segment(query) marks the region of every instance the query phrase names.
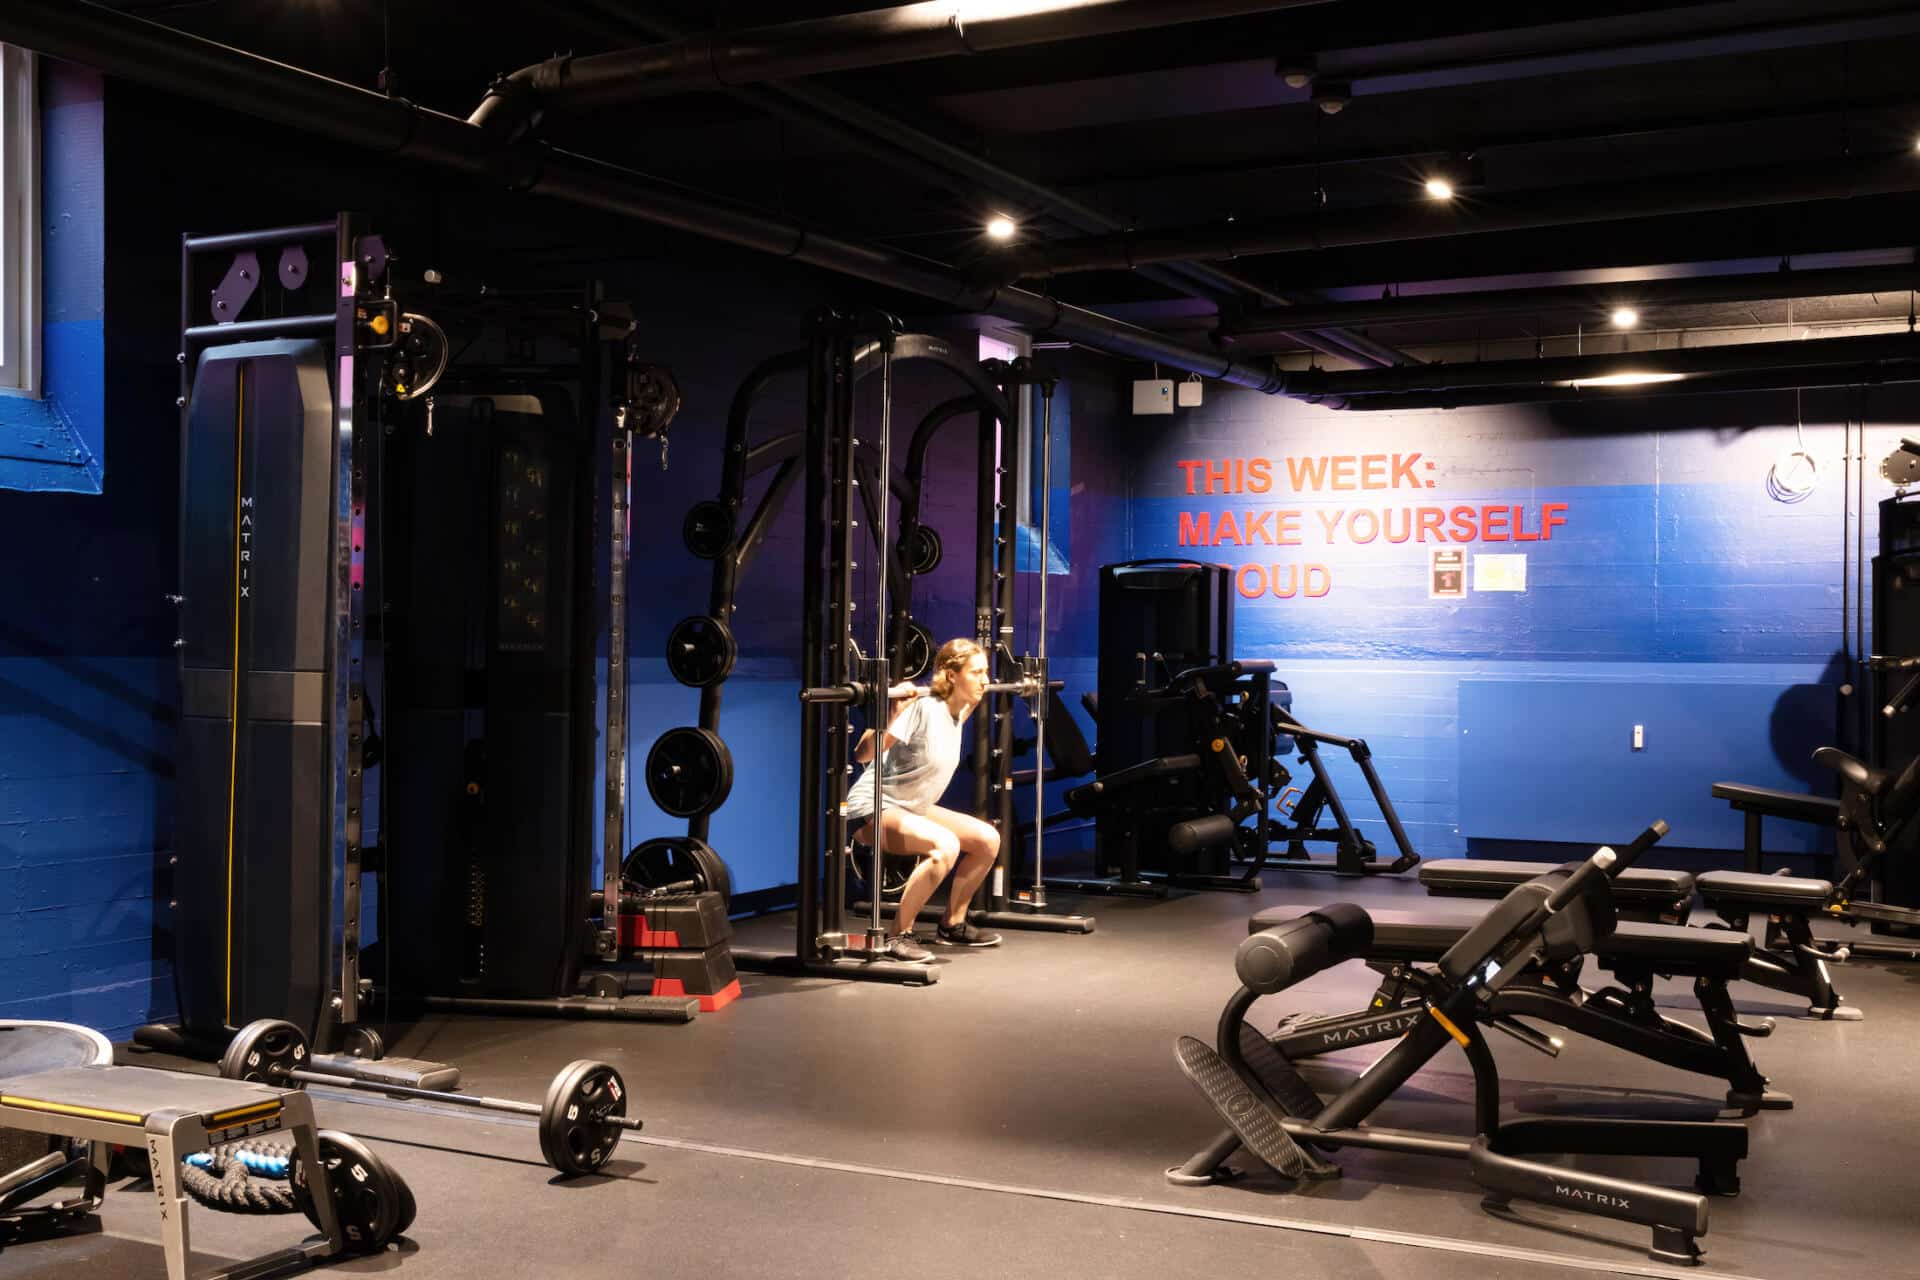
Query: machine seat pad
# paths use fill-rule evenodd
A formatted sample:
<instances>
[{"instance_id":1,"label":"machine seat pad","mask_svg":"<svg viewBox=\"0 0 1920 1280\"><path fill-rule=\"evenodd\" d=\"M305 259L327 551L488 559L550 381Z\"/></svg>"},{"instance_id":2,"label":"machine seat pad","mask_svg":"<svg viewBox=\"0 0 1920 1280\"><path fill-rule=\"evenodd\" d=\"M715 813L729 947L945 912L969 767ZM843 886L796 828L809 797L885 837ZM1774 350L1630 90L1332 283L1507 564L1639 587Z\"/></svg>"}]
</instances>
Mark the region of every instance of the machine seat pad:
<instances>
[{"instance_id":1,"label":"machine seat pad","mask_svg":"<svg viewBox=\"0 0 1920 1280\"><path fill-rule=\"evenodd\" d=\"M1697 876L1696 883L1707 905L1749 905L1772 909L1792 907L1811 912L1822 910L1832 893L1832 884L1826 880L1732 871L1713 871Z\"/></svg>"},{"instance_id":2,"label":"machine seat pad","mask_svg":"<svg viewBox=\"0 0 1920 1280\"><path fill-rule=\"evenodd\" d=\"M1764 815L1828 826L1837 824L1840 808L1838 800L1822 796L1767 788L1732 782L1716 782L1710 790L1713 797L1727 800L1735 810L1751 811Z\"/></svg>"},{"instance_id":3,"label":"machine seat pad","mask_svg":"<svg viewBox=\"0 0 1920 1280\"><path fill-rule=\"evenodd\" d=\"M1594 949L1594 959L1603 969L1623 960L1641 964L1666 975L1731 979L1740 975L1752 949L1746 935L1731 931L1624 921ZM1436 963L1467 931L1473 922L1395 921L1374 913L1374 939L1364 956L1370 960L1415 963ZM1271 916L1267 923L1277 923L1298 912L1284 909L1255 915L1251 930L1259 930L1261 916Z\"/></svg>"},{"instance_id":4,"label":"machine seat pad","mask_svg":"<svg viewBox=\"0 0 1920 1280\"><path fill-rule=\"evenodd\" d=\"M1420 881L1435 896L1502 897L1513 888L1557 868L1540 862L1452 858L1422 862L1418 873ZM1689 872L1633 867L1625 869L1613 882L1612 893L1617 906L1667 908L1692 896L1695 880Z\"/></svg>"}]
</instances>

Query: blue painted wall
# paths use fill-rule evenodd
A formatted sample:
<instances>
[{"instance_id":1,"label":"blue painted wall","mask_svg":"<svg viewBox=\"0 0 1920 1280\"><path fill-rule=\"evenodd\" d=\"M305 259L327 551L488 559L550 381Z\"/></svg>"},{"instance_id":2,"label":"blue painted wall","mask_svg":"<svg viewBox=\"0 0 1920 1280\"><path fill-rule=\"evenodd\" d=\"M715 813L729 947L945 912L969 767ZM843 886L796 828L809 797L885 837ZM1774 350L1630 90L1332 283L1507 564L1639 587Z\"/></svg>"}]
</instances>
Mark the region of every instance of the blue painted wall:
<instances>
[{"instance_id":1,"label":"blue painted wall","mask_svg":"<svg viewBox=\"0 0 1920 1280\"><path fill-rule=\"evenodd\" d=\"M1920 399L1900 388L1804 395L1798 435L1794 393L1379 414L1343 412L1210 387L1206 405L1168 419L1109 419L1110 448L1135 456L1126 511L1129 556L1191 555L1235 566L1239 650L1278 661L1303 722L1367 739L1416 846L1425 854L1463 854L1475 842L1620 840L1658 815L1675 824L1674 844L1738 849L1740 820L1706 793L1722 777L1796 789L1826 785L1806 760L1813 744L1835 740L1841 645L1842 421L1862 414L1870 466L1909 433ZM1767 471L1803 437L1820 468L1813 494L1793 505L1769 496ZM1486 555L1525 556L1524 592L1474 590L1475 561ZM1460 599L1429 598L1432 552L1464 551L1469 591ZM1866 552L1875 553L1875 502L1890 491L1875 475L1867 486ZM1350 766L1340 776L1348 802L1371 816L1364 787ZM1820 847L1782 829L1782 849ZM1632 724L1645 725L1646 749L1632 751ZM1385 845L1384 826L1374 820L1367 834Z\"/></svg>"},{"instance_id":2,"label":"blue painted wall","mask_svg":"<svg viewBox=\"0 0 1920 1280\"><path fill-rule=\"evenodd\" d=\"M12 475L33 491L0 491L0 547L5 547L7 607L0 615L0 1017L70 1018L122 1033L173 1006L168 970L157 962L156 897L170 845L174 671L160 596L172 586L174 435L135 428L134 400L121 393L138 385L143 362L171 367L170 354L142 355L139 334L125 326L107 333L102 85L91 73L59 63L42 66L45 355L49 400L36 403L71 429L86 463L57 469L92 478L75 484ZM102 373L109 355L125 379L109 392ZM98 467L110 436L116 465L104 476Z\"/></svg>"}]
</instances>

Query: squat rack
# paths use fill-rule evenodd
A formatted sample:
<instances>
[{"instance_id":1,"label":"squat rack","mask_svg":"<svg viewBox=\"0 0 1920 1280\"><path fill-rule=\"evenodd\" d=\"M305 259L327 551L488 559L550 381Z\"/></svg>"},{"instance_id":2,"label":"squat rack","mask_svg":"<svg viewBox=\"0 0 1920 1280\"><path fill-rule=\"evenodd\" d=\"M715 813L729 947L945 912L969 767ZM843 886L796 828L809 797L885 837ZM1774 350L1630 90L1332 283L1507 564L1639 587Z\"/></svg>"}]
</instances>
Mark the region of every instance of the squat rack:
<instances>
[{"instance_id":1,"label":"squat rack","mask_svg":"<svg viewBox=\"0 0 1920 1280\"><path fill-rule=\"evenodd\" d=\"M981 444L979 552L985 566L976 576L976 634L999 665L987 715L975 725L976 814L992 822L995 805L1010 810L1011 698L1040 689L1042 664L1013 658L1002 638L1011 638L1014 555L1012 515L1019 469L1002 424L1013 421L1006 389L1026 379L1003 361L972 362L945 337L903 333L891 316L826 312L811 317L808 349L771 358L749 372L730 408L719 497L695 504L682 528L690 551L715 561L705 624L725 656L702 686L700 728L717 736L722 686L735 646L728 628L741 575L804 470L802 703L797 944L791 952L735 949L737 967L788 973L826 973L914 983L937 981L936 969L848 956L860 946L845 930L849 844L842 808L850 769L848 704L876 700L883 721L888 673L921 674L896 660L908 647L907 581L933 567L923 557L910 569L901 545L917 537L924 461L935 430L970 409L977 411ZM927 415L913 434L905 476L891 467L885 450L855 436L853 392L860 379L881 371L889 403L892 365L902 360L943 366L967 385L968 394ZM881 612L890 633L889 652L868 654L854 641L855 491L869 522L868 544L882 548L882 580L897 604ZM777 379L804 370L807 376L806 429L750 446L746 435L753 405ZM1007 923L1086 931L1091 919L1021 914ZM882 474L902 513L900 537L885 538L887 507L879 498ZM775 476L743 524L748 478L772 467ZM1004 867L991 881L990 920L1006 903ZM689 819L689 841L706 839L711 810Z\"/></svg>"}]
</instances>

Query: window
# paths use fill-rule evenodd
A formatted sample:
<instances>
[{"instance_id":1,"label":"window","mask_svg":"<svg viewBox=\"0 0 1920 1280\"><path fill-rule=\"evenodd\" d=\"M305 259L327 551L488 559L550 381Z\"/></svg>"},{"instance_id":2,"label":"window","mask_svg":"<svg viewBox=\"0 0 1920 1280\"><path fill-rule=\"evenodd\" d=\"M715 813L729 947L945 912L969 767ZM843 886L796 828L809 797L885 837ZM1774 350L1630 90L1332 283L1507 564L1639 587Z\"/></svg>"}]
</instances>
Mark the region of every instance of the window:
<instances>
[{"instance_id":1,"label":"window","mask_svg":"<svg viewBox=\"0 0 1920 1280\"><path fill-rule=\"evenodd\" d=\"M104 484L105 390L104 298L105 220L104 85L98 71L71 63L36 59L28 52L0 44L0 490L100 494ZM43 234L49 224L58 224L59 235Z\"/></svg>"},{"instance_id":2,"label":"window","mask_svg":"<svg viewBox=\"0 0 1920 1280\"><path fill-rule=\"evenodd\" d=\"M34 396L39 392L39 359L40 299L38 251L39 140L36 73L31 52L0 44L0 390Z\"/></svg>"}]
</instances>

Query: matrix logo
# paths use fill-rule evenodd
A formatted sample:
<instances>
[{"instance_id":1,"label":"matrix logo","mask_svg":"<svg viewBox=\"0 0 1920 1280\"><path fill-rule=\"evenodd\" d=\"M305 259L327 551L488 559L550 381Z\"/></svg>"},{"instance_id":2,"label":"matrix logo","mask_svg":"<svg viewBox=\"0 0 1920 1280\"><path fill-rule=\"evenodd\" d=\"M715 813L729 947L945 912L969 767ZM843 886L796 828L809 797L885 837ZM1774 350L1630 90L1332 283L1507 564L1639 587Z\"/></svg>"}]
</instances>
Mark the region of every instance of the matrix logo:
<instances>
[{"instance_id":1,"label":"matrix logo","mask_svg":"<svg viewBox=\"0 0 1920 1280\"><path fill-rule=\"evenodd\" d=\"M251 539L253 532L254 518L253 514L254 500L252 496L243 496L240 503L241 513L238 533L240 545L239 556L238 598L242 600L250 599L251 573Z\"/></svg>"},{"instance_id":2,"label":"matrix logo","mask_svg":"<svg viewBox=\"0 0 1920 1280\"><path fill-rule=\"evenodd\" d=\"M1565 1199L1624 1210L1631 1209L1632 1205L1630 1199L1555 1183L1554 1190L1556 1195Z\"/></svg>"},{"instance_id":3,"label":"matrix logo","mask_svg":"<svg viewBox=\"0 0 1920 1280\"><path fill-rule=\"evenodd\" d=\"M1371 1041L1407 1031L1417 1025L1423 1015L1417 1011L1396 1014L1358 1026L1324 1032L1319 1036L1323 1045L1332 1045L1363 1041Z\"/></svg>"}]
</instances>

